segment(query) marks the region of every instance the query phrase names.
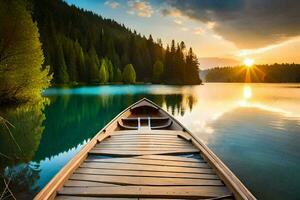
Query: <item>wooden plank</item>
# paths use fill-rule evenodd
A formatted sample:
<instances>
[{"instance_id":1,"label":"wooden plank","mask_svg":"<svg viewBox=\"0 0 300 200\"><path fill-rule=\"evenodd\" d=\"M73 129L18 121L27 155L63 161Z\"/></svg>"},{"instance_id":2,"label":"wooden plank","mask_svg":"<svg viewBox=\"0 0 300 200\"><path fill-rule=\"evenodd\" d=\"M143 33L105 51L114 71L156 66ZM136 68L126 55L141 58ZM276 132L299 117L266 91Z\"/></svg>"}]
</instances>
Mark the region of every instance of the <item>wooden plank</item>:
<instances>
[{"instance_id":1,"label":"wooden plank","mask_svg":"<svg viewBox=\"0 0 300 200\"><path fill-rule=\"evenodd\" d=\"M192 173L211 173L213 172L212 169L208 168L192 168L184 167L164 166L154 166L135 164L113 163L96 163L86 162L82 164L81 167L90 168L106 169L125 170L133 170L131 169L142 171L152 171L169 172L173 172Z\"/></svg>"},{"instance_id":2,"label":"wooden plank","mask_svg":"<svg viewBox=\"0 0 300 200\"><path fill-rule=\"evenodd\" d=\"M123 134L125 135L111 135L111 138L118 139L134 139L139 138L160 139L160 138L163 139L170 139L174 140L178 139L179 140L183 140L182 138L177 135L150 135L152 134L146 135L127 135Z\"/></svg>"},{"instance_id":3,"label":"wooden plank","mask_svg":"<svg viewBox=\"0 0 300 200\"><path fill-rule=\"evenodd\" d=\"M183 143L188 144L192 145L193 144L189 143L185 140L178 138L179 139L174 139L158 138L110 138L105 141L106 142L139 142L145 142L160 143L164 142L175 143L180 143L185 142Z\"/></svg>"},{"instance_id":4,"label":"wooden plank","mask_svg":"<svg viewBox=\"0 0 300 200\"><path fill-rule=\"evenodd\" d=\"M158 160L166 160L173 161L190 162L199 162L199 159L191 158L180 156L176 156L160 155L144 155L142 156L137 156L133 158L137 158L141 159Z\"/></svg>"},{"instance_id":5,"label":"wooden plank","mask_svg":"<svg viewBox=\"0 0 300 200\"><path fill-rule=\"evenodd\" d=\"M109 187L113 186L117 186L113 184L103 183L98 182L84 181L73 180L69 180L65 182L64 186L73 187L77 187L92 186L99 186L104 187L111 186Z\"/></svg>"},{"instance_id":6,"label":"wooden plank","mask_svg":"<svg viewBox=\"0 0 300 200\"><path fill-rule=\"evenodd\" d=\"M186 132L175 130L124 130L120 131L115 131L111 134L114 135L138 135L136 134L143 135L184 135L188 136L189 134Z\"/></svg>"},{"instance_id":7,"label":"wooden plank","mask_svg":"<svg viewBox=\"0 0 300 200\"><path fill-rule=\"evenodd\" d=\"M192 144L185 141L164 141L160 140L156 141L149 140L145 141L138 141L132 140L122 141L108 140L107 140L102 142L97 144L97 145L112 144L135 144L133 145L142 144L147 144L152 145L150 144L159 145L192 145Z\"/></svg>"},{"instance_id":8,"label":"wooden plank","mask_svg":"<svg viewBox=\"0 0 300 200\"><path fill-rule=\"evenodd\" d=\"M189 173L171 172L151 171L128 170L123 170L125 169L119 170L103 169L83 168L79 168L74 172L76 173L102 175L126 176L130 176L151 177L159 177L176 178L180 178L201 179L212 179L219 180L218 176L217 176L212 172L209 174L201 174Z\"/></svg>"},{"instance_id":9,"label":"wooden plank","mask_svg":"<svg viewBox=\"0 0 300 200\"><path fill-rule=\"evenodd\" d=\"M191 144L186 142L183 140L177 140L161 139L134 139L136 140L128 139L124 139L124 140L119 139L115 139L109 138L111 139L107 139L105 142L122 143L133 143L131 142L138 143L155 143L153 144L158 143L167 143L184 144L188 144L192 145Z\"/></svg>"},{"instance_id":10,"label":"wooden plank","mask_svg":"<svg viewBox=\"0 0 300 200\"><path fill-rule=\"evenodd\" d=\"M148 151L185 151L183 152L190 151L200 151L195 148L191 147L186 148L170 147L136 147L130 147L132 148L126 147L121 147L113 146L111 147L94 147L93 150L99 150L116 151L126 151L130 152L135 151L139 152Z\"/></svg>"},{"instance_id":11,"label":"wooden plank","mask_svg":"<svg viewBox=\"0 0 300 200\"><path fill-rule=\"evenodd\" d=\"M147 155L164 154L180 154L193 153L197 153L200 151L196 149L194 150L189 150L185 151L181 150L165 151L134 151L110 150L98 150L94 149L89 152L91 154L108 155L115 155L122 156L131 155L135 156L142 155Z\"/></svg>"},{"instance_id":12,"label":"wooden plank","mask_svg":"<svg viewBox=\"0 0 300 200\"><path fill-rule=\"evenodd\" d=\"M120 197L116 198L104 197L89 197L85 196L85 197L78 196L60 195L56 197L55 200L90 200L125 200L165 200L165 197L164 199L162 198L124 198ZM234 198L232 196L228 195L227 196L223 196L212 198L206 199L209 200L234 200ZM187 200L182 198L181 199L175 198L177 199L172 198L172 200Z\"/></svg>"},{"instance_id":13,"label":"wooden plank","mask_svg":"<svg viewBox=\"0 0 300 200\"><path fill-rule=\"evenodd\" d=\"M233 196L231 195L225 195L227 196L222 196L210 198L205 198L205 200L235 200ZM138 198L138 200L167 200L164 198ZM188 200L185 198L183 199L182 197L181 199L175 198L177 199L171 198L173 200Z\"/></svg>"},{"instance_id":14,"label":"wooden plank","mask_svg":"<svg viewBox=\"0 0 300 200\"><path fill-rule=\"evenodd\" d=\"M166 132L162 131L158 132L153 132L153 130L149 131L150 130L141 132L140 130L136 131L122 131L114 132L110 135L115 136L143 136L148 135L155 136L159 135L166 136L178 136L176 135L181 134L184 132L178 133L177 131L171 132Z\"/></svg>"},{"instance_id":15,"label":"wooden plank","mask_svg":"<svg viewBox=\"0 0 300 200\"><path fill-rule=\"evenodd\" d=\"M179 137L176 135L170 135L154 134L131 134L125 135L126 134L122 135L111 135L113 139L114 138L122 139L125 138L135 138L133 139L138 138L159 138L172 139L176 139Z\"/></svg>"},{"instance_id":16,"label":"wooden plank","mask_svg":"<svg viewBox=\"0 0 300 200\"><path fill-rule=\"evenodd\" d=\"M195 186L191 187L179 186L159 187L155 186L120 186L118 187L77 187L72 188L70 187L66 188L62 188L62 190L58 194L67 195L94 196L105 197L141 197L164 198L199 198L197 199L206 198L211 198L221 196L231 195L226 187L218 186Z\"/></svg>"},{"instance_id":17,"label":"wooden plank","mask_svg":"<svg viewBox=\"0 0 300 200\"><path fill-rule=\"evenodd\" d=\"M172 139L168 138L109 138L103 141L108 142L113 142L111 141L118 142L128 142L132 141L141 142L145 141L148 142L168 142L177 143L184 142L188 143L189 142L185 140L180 138L176 138Z\"/></svg>"},{"instance_id":18,"label":"wooden plank","mask_svg":"<svg viewBox=\"0 0 300 200\"><path fill-rule=\"evenodd\" d=\"M99 199L104 200L140 200L137 198L112 198L106 197L108 198L103 197L99 198L100 197L89 197L75 196L63 195L59 195L54 199L57 200L74 200L72 199L77 200L101 200Z\"/></svg>"},{"instance_id":19,"label":"wooden plank","mask_svg":"<svg viewBox=\"0 0 300 200\"><path fill-rule=\"evenodd\" d=\"M175 140L182 141L183 139L176 136L113 136L109 139L112 140Z\"/></svg>"},{"instance_id":20,"label":"wooden plank","mask_svg":"<svg viewBox=\"0 0 300 200\"><path fill-rule=\"evenodd\" d=\"M219 180L203 179L199 179L177 178L172 178L148 177L144 177L122 176L100 175L84 174L73 174L70 178L70 180L90 181L97 182L122 185L130 185L151 186L221 186L224 184Z\"/></svg>"},{"instance_id":21,"label":"wooden plank","mask_svg":"<svg viewBox=\"0 0 300 200\"><path fill-rule=\"evenodd\" d=\"M112 198L106 197L108 198L102 197L86 197L74 196L58 195L60 196L56 197L56 200L73 200L71 199L78 200L111 200L144 200L164 200L166 199L158 198L119 198L121 197L116 198ZM208 200L234 200L233 198L227 197L221 196L223 197L217 198L211 198ZM172 200L187 200L185 199L176 199L172 198Z\"/></svg>"},{"instance_id":22,"label":"wooden plank","mask_svg":"<svg viewBox=\"0 0 300 200\"><path fill-rule=\"evenodd\" d=\"M117 144L111 143L100 143L102 144L98 144L94 147L98 148L107 147L115 147L113 146L122 147L142 147L140 148L147 147L154 147L159 148L163 147L168 148L173 147L178 148L182 147L180 148L188 147L186 148L193 147L193 145L187 144L159 144L153 143L143 144L137 143L127 144L121 143Z\"/></svg>"},{"instance_id":23,"label":"wooden plank","mask_svg":"<svg viewBox=\"0 0 300 200\"><path fill-rule=\"evenodd\" d=\"M88 158L84 161L88 162L107 163L119 163L138 164L150 165L165 166L170 166L185 167L198 168L208 167L206 163L202 160L202 162L181 162L177 161L161 160L150 160L135 158L112 158L102 159L92 158Z\"/></svg>"}]
</instances>

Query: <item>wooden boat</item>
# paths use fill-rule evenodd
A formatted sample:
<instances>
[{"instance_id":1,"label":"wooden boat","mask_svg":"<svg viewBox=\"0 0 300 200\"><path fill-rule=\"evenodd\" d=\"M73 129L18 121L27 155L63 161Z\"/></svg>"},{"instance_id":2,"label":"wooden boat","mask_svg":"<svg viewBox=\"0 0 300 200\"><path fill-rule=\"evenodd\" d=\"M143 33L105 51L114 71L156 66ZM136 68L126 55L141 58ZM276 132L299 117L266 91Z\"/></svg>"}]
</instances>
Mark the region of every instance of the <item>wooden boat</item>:
<instances>
[{"instance_id":1,"label":"wooden boat","mask_svg":"<svg viewBox=\"0 0 300 200\"><path fill-rule=\"evenodd\" d=\"M83 147L81 151L67 164L58 173L37 195L34 199L55 199L62 200L73 199L78 200L85 199L89 200L100 199L221 199L244 199L251 200L255 198L243 184L204 143L196 137L174 118L154 103L146 99L142 99L126 109L117 116Z\"/></svg>"}]
</instances>

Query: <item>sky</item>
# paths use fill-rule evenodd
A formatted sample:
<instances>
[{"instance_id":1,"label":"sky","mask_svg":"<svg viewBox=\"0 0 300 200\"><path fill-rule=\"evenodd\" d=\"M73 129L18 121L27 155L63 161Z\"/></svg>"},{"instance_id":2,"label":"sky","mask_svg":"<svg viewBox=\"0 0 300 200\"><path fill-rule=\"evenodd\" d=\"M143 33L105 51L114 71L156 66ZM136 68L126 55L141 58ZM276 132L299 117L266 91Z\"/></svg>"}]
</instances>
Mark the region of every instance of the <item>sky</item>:
<instances>
[{"instance_id":1,"label":"sky","mask_svg":"<svg viewBox=\"0 0 300 200\"><path fill-rule=\"evenodd\" d=\"M162 39L164 45L169 44L173 38L178 42L184 41L188 47L191 46L198 57L200 61L200 68L204 69L217 66L235 65L240 64L246 59L253 59L256 64L291 63L300 63L300 0L164 0L64 0L69 4L92 11L106 18L110 18L147 37L151 34L154 39Z\"/></svg>"}]
</instances>

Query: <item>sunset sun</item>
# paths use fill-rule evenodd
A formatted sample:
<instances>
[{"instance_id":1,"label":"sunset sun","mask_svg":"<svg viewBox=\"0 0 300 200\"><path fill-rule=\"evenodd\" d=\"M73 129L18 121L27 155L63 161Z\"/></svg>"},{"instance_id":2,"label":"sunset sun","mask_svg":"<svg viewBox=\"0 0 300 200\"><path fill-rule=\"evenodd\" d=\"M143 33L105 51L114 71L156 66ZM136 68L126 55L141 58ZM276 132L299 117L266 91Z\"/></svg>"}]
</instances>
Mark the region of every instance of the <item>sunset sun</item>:
<instances>
[{"instance_id":1,"label":"sunset sun","mask_svg":"<svg viewBox=\"0 0 300 200\"><path fill-rule=\"evenodd\" d=\"M243 62L246 67L249 68L253 66L254 62L254 60L249 58L246 58Z\"/></svg>"}]
</instances>

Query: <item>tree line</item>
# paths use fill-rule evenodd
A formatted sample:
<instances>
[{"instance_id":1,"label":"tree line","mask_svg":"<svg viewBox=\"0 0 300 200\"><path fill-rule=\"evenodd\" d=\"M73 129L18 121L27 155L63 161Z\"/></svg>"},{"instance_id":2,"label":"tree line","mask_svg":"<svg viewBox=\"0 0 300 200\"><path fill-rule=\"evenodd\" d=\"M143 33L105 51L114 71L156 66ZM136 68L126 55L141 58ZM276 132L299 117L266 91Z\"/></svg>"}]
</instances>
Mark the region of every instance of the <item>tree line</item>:
<instances>
[{"instance_id":1,"label":"tree line","mask_svg":"<svg viewBox=\"0 0 300 200\"><path fill-rule=\"evenodd\" d=\"M61 0L0 0L0 104L41 99L42 90L54 84L87 84L121 82L125 83L146 82L176 84L197 84L201 82L198 75L199 62L191 49L187 50L183 42L176 44L174 40L165 50L160 39L155 42L151 35L147 38L110 19L105 19L98 15L69 5Z\"/></svg>"},{"instance_id":2,"label":"tree line","mask_svg":"<svg viewBox=\"0 0 300 200\"><path fill-rule=\"evenodd\" d=\"M116 82L134 83L135 81L142 82L167 83L174 84L197 84L201 83L198 74L199 63L191 48L187 51L183 42L176 45L174 39L170 46L164 49L160 38L155 42L151 35L147 38L110 19L106 19L94 13L80 9L74 6L70 6L61 0L33 0L33 17L37 22L39 29L45 57L45 65L50 65L50 70L54 75L53 83L63 84L78 83L86 84ZM130 65L131 70L124 70L127 65Z\"/></svg>"},{"instance_id":3,"label":"tree line","mask_svg":"<svg viewBox=\"0 0 300 200\"><path fill-rule=\"evenodd\" d=\"M271 65L256 65L250 68L246 68L245 66L227 67L219 67L206 70L206 76L205 78L207 82L249 82L272 83L300 83L300 64L286 64L284 63L280 64L276 63Z\"/></svg>"}]
</instances>

